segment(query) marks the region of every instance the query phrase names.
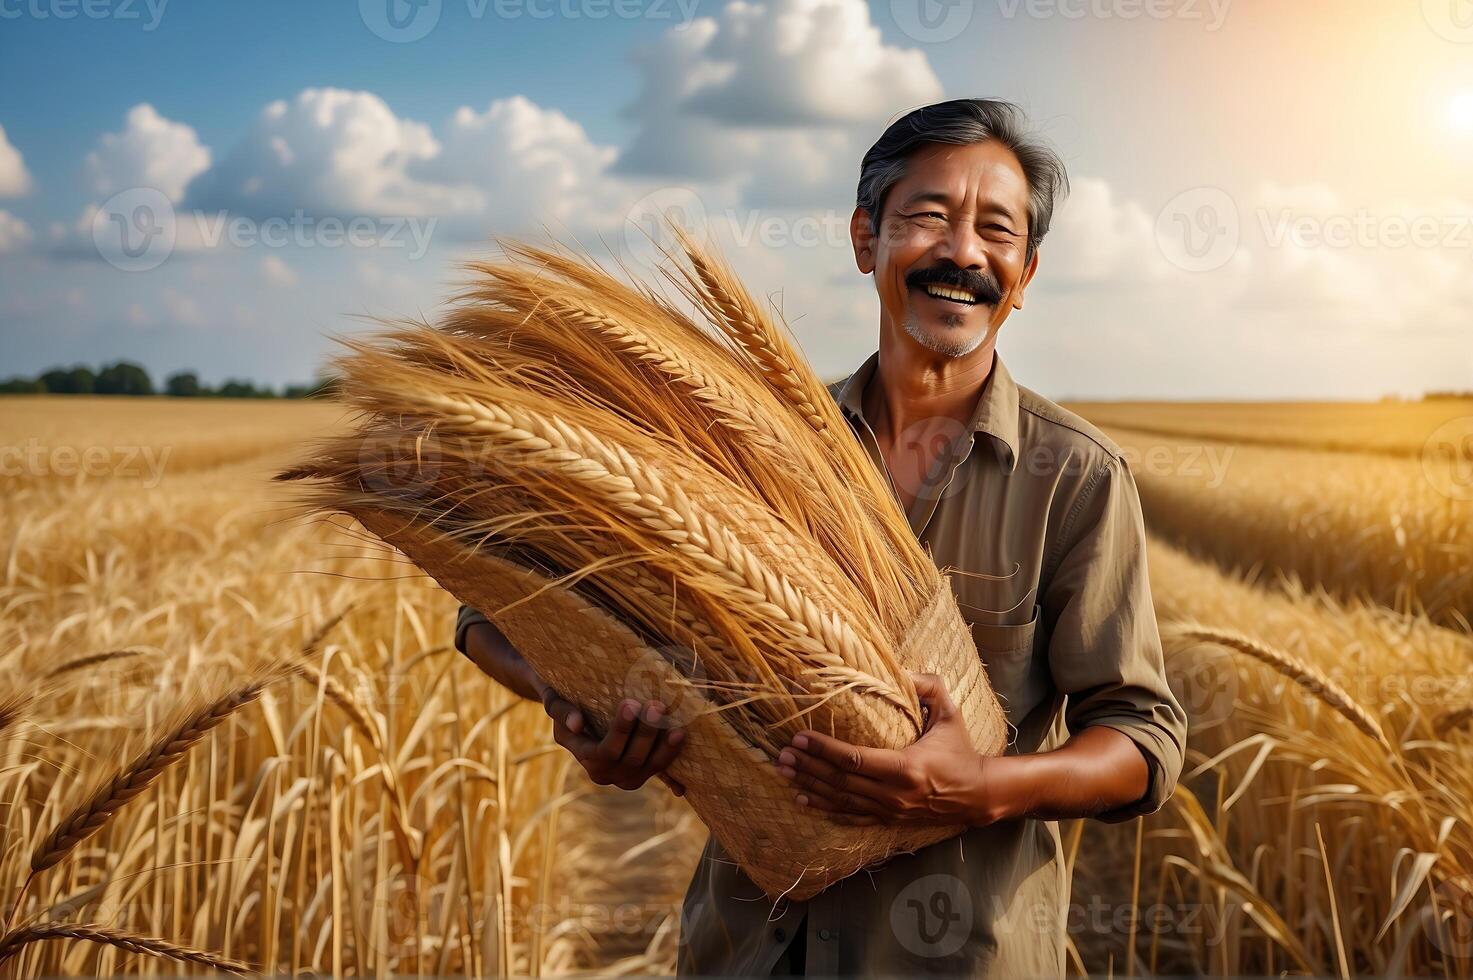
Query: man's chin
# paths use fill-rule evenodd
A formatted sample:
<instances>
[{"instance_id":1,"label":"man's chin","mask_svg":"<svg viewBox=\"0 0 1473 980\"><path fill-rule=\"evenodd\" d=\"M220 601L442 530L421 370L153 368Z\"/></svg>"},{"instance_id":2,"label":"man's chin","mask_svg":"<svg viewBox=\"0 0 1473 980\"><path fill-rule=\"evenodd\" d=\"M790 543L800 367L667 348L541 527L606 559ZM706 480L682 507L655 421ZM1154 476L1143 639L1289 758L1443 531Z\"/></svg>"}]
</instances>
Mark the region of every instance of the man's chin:
<instances>
[{"instance_id":1,"label":"man's chin","mask_svg":"<svg viewBox=\"0 0 1473 980\"><path fill-rule=\"evenodd\" d=\"M920 345L933 352L948 357L962 357L971 353L981 346L987 335L986 323L980 326L966 325L951 326L943 324L916 322L913 317L904 320L907 334Z\"/></svg>"}]
</instances>

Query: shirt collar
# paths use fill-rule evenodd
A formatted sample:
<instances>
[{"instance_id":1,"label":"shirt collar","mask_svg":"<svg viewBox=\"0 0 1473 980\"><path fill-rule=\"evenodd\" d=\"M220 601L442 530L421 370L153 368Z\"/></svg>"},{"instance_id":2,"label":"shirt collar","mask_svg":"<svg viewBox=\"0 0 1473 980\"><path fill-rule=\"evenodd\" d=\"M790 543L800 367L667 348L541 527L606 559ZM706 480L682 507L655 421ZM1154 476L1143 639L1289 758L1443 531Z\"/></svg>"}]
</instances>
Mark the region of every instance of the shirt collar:
<instances>
[{"instance_id":1,"label":"shirt collar","mask_svg":"<svg viewBox=\"0 0 1473 980\"><path fill-rule=\"evenodd\" d=\"M982 392L969 424L971 431L991 436L1005 469L1011 473L1018 459L1018 424L1019 402L1018 389L999 354L994 352L992 366L984 383ZM866 385L877 370L880 352L875 351L840 385L838 403L845 414L854 420L863 420L862 397Z\"/></svg>"}]
</instances>

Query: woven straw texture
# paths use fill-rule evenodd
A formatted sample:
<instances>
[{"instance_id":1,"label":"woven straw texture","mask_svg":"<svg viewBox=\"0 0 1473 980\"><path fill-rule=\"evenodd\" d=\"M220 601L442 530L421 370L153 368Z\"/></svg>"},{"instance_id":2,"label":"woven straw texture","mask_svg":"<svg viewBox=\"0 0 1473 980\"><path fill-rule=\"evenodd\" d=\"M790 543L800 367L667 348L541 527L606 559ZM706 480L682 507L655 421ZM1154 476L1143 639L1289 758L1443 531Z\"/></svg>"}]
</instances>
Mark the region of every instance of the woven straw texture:
<instances>
[{"instance_id":1,"label":"woven straw texture","mask_svg":"<svg viewBox=\"0 0 1473 980\"><path fill-rule=\"evenodd\" d=\"M365 509L356 515L368 530L400 549L462 601L482 610L556 690L572 693L602 730L622 699L660 697L671 709L671 721L688 727L688 743L669 771L688 788L687 800L724 848L769 896L805 900L838 880L894 855L936 843L960 833L962 826L909 829L841 826L795 804L793 788L777 774L769 757L742 739L717 708L690 687L675 666L617 618L579 594L529 570L487 554L468 554L455 543L393 513ZM961 709L976 751L993 756L1004 750L1006 724L949 584L943 583L897 652L902 663L914 670L942 676ZM873 713L858 711L835 728L837 736L876 747L901 748L915 738L912 728L889 712L889 728L877 727Z\"/></svg>"}]
</instances>

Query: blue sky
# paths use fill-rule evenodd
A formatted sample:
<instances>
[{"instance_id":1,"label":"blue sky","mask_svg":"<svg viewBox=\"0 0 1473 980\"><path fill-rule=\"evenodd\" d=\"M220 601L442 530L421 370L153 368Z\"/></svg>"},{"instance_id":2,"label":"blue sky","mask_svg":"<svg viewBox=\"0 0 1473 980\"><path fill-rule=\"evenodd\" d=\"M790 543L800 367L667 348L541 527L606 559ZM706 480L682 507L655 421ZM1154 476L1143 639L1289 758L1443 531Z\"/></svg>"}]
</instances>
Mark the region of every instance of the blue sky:
<instances>
[{"instance_id":1,"label":"blue sky","mask_svg":"<svg viewBox=\"0 0 1473 980\"><path fill-rule=\"evenodd\" d=\"M182 0L0 0L0 375L129 356L156 373L196 367L211 382L238 374L278 384L310 377L332 348L329 335L363 329L362 315L432 314L465 257L487 253L487 236L537 237L543 224L598 251L600 240L644 271L637 227L653 208L685 208L758 290L778 294L805 350L825 375L853 368L874 345L878 315L871 282L855 271L844 234L860 155L896 112L942 98L981 94L1017 100L1067 159L1075 192L1061 207L1027 306L1004 326L999 348L1020 380L1054 397L1367 397L1473 385L1473 1L1464 0L878 0L427 0L398 35L388 24L389 1L227 4ZM169 218L174 244L156 264L122 261L106 240L119 207L136 216L140 201ZM332 219L367 229L358 245L334 239ZM296 216L305 226L274 241L266 231Z\"/></svg>"}]
</instances>

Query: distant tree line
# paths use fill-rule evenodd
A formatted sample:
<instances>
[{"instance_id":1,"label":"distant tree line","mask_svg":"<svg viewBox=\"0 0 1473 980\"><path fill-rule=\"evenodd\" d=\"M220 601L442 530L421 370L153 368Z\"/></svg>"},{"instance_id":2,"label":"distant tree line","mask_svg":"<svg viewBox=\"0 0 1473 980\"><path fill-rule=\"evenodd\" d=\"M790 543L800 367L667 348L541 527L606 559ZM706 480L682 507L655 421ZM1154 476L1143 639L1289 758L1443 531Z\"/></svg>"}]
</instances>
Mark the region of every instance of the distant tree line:
<instances>
[{"instance_id":1,"label":"distant tree line","mask_svg":"<svg viewBox=\"0 0 1473 980\"><path fill-rule=\"evenodd\" d=\"M16 376L0 382L0 394L66 394L143 396L162 395L185 398L207 397L271 399L275 398L298 399L323 394L332 386L332 379L321 379L311 384L287 385L279 391L269 386L259 386L248 380L230 379L213 388L202 383L194 371L183 371L168 375L161 390L156 389L148 372L140 365L124 360L103 366L95 372L87 366L55 367L35 377Z\"/></svg>"}]
</instances>

